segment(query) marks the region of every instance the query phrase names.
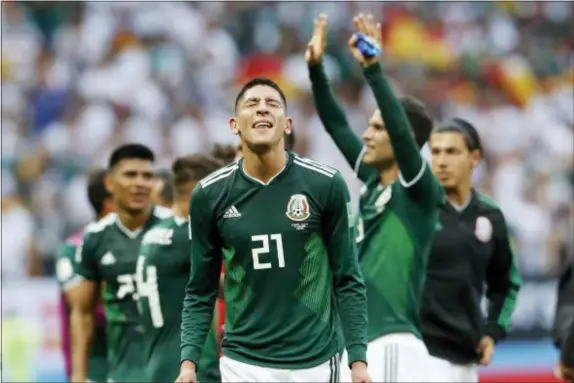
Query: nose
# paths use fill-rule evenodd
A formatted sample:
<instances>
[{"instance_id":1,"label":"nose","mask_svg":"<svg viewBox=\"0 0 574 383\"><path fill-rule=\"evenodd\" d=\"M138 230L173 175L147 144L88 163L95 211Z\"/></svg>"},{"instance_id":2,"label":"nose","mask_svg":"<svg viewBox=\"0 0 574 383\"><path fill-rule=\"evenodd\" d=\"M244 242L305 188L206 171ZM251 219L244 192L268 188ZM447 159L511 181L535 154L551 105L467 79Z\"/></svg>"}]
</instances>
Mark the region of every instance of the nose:
<instances>
[{"instance_id":1,"label":"nose","mask_svg":"<svg viewBox=\"0 0 574 383\"><path fill-rule=\"evenodd\" d=\"M439 167L439 168L443 169L447 167L447 164L446 157L444 154L440 153L435 153L434 157L433 159Z\"/></svg>"},{"instance_id":2,"label":"nose","mask_svg":"<svg viewBox=\"0 0 574 383\"><path fill-rule=\"evenodd\" d=\"M366 141L370 140L371 136L370 128L367 128L364 132L362 136L363 140Z\"/></svg>"},{"instance_id":3,"label":"nose","mask_svg":"<svg viewBox=\"0 0 574 383\"><path fill-rule=\"evenodd\" d=\"M265 116L269 114L269 111L265 103L266 102L260 102L257 109L256 114L259 116Z\"/></svg>"},{"instance_id":4,"label":"nose","mask_svg":"<svg viewBox=\"0 0 574 383\"><path fill-rule=\"evenodd\" d=\"M152 183L145 175L139 175L136 177L136 181L135 183L137 187L143 187L141 188L149 187L153 184Z\"/></svg>"}]
</instances>

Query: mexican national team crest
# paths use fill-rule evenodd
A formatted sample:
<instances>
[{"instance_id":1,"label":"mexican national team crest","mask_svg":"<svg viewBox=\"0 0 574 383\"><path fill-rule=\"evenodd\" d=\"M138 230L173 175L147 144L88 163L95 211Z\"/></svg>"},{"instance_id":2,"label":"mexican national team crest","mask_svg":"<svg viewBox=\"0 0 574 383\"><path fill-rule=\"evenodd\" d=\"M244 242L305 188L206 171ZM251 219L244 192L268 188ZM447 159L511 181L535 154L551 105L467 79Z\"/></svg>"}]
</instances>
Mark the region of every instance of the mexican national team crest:
<instances>
[{"instance_id":1,"label":"mexican national team crest","mask_svg":"<svg viewBox=\"0 0 574 383\"><path fill-rule=\"evenodd\" d=\"M302 194L296 194L292 195L287 206L286 216L292 220L297 222L307 220L310 216L310 207L306 196Z\"/></svg>"},{"instance_id":2,"label":"mexican national team crest","mask_svg":"<svg viewBox=\"0 0 574 383\"><path fill-rule=\"evenodd\" d=\"M482 242L489 242L492 237L493 229L492 225L489 219L485 217L481 216L477 218L475 226L475 236Z\"/></svg>"}]
</instances>

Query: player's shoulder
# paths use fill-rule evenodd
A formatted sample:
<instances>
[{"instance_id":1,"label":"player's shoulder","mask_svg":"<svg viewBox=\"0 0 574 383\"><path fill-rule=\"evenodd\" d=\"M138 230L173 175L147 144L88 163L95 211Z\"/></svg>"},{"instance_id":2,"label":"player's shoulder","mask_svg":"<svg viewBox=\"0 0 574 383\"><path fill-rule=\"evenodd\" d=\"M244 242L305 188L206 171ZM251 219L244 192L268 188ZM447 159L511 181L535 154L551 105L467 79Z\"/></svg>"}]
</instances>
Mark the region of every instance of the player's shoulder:
<instances>
[{"instance_id":1,"label":"player's shoulder","mask_svg":"<svg viewBox=\"0 0 574 383\"><path fill-rule=\"evenodd\" d=\"M334 180L341 177L338 170L330 166L315 160L314 160L294 154L293 161L293 165L298 172L304 176L314 180L320 179L321 180Z\"/></svg>"},{"instance_id":2,"label":"player's shoulder","mask_svg":"<svg viewBox=\"0 0 574 383\"><path fill-rule=\"evenodd\" d=\"M213 172L199 181L196 191L200 190L209 193L214 190L219 190L225 187L229 181L239 168L239 163L235 161Z\"/></svg>"},{"instance_id":3,"label":"player's shoulder","mask_svg":"<svg viewBox=\"0 0 574 383\"><path fill-rule=\"evenodd\" d=\"M164 243L165 238L173 236L174 229L176 229L178 225L176 224L175 217L171 215L171 217L166 218L159 221L150 228L144 235L142 239L142 245L159 244Z\"/></svg>"},{"instance_id":4,"label":"player's shoulder","mask_svg":"<svg viewBox=\"0 0 574 383\"><path fill-rule=\"evenodd\" d=\"M152 213L153 217L161 221L171 218L173 215L172 210L163 206L155 205L152 210Z\"/></svg>"},{"instance_id":5,"label":"player's shoulder","mask_svg":"<svg viewBox=\"0 0 574 383\"><path fill-rule=\"evenodd\" d=\"M507 225L505 216L502 209L491 197L481 193L474 192L477 206L478 206L477 213L478 216L487 218L492 221L493 224Z\"/></svg>"},{"instance_id":6,"label":"player's shoulder","mask_svg":"<svg viewBox=\"0 0 574 383\"><path fill-rule=\"evenodd\" d=\"M84 236L89 235L93 236L104 232L116 222L117 218L117 214L115 212L111 212L97 221L91 223L87 225L84 229Z\"/></svg>"},{"instance_id":7,"label":"player's shoulder","mask_svg":"<svg viewBox=\"0 0 574 383\"><path fill-rule=\"evenodd\" d=\"M477 192L474 192L477 203L481 211L493 213L498 214L503 214L501 207L489 196L485 194Z\"/></svg>"}]
</instances>

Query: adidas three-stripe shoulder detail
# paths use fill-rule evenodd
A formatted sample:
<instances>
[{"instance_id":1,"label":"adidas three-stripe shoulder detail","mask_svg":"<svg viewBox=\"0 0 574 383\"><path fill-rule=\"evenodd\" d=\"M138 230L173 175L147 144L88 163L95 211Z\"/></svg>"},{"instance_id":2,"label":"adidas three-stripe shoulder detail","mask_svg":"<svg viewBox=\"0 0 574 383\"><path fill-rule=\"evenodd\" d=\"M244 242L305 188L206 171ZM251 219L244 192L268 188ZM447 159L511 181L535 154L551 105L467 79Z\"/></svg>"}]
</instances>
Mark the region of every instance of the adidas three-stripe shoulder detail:
<instances>
[{"instance_id":1,"label":"adidas three-stripe shoulder detail","mask_svg":"<svg viewBox=\"0 0 574 383\"><path fill-rule=\"evenodd\" d=\"M233 163L212 173L200 181L201 188L205 188L210 185L228 177L239 168L237 163Z\"/></svg>"},{"instance_id":2,"label":"adidas three-stripe shoulder detail","mask_svg":"<svg viewBox=\"0 0 574 383\"><path fill-rule=\"evenodd\" d=\"M320 163L316 161L305 158L303 158L296 156L293 161L293 162L299 166L304 167L331 178L336 174L337 170L326 165Z\"/></svg>"}]
</instances>

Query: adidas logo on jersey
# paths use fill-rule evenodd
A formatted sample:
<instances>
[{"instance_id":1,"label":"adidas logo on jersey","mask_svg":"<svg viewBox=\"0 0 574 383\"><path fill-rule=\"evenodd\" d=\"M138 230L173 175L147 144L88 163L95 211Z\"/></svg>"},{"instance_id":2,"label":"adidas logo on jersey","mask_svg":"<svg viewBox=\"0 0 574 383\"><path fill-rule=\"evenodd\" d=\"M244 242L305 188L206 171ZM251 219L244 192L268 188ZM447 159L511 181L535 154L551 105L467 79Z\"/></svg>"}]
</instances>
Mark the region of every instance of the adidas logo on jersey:
<instances>
[{"instance_id":1,"label":"adidas logo on jersey","mask_svg":"<svg viewBox=\"0 0 574 383\"><path fill-rule=\"evenodd\" d=\"M111 252L107 252L101 259L101 264L104 265L111 265L116 263L116 259L112 253Z\"/></svg>"},{"instance_id":2,"label":"adidas logo on jersey","mask_svg":"<svg viewBox=\"0 0 574 383\"><path fill-rule=\"evenodd\" d=\"M236 206L231 206L225 213L223 216L224 219L231 218L236 218L241 217L241 213L234 207Z\"/></svg>"}]
</instances>

